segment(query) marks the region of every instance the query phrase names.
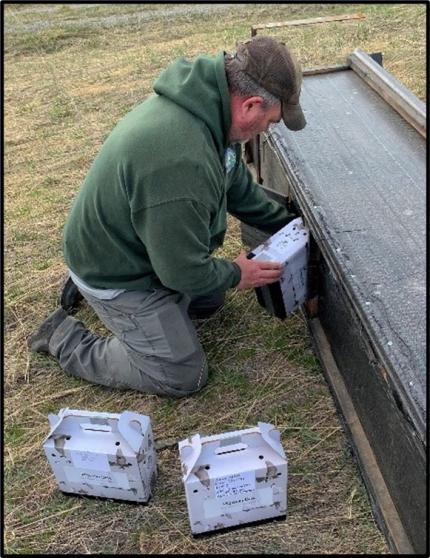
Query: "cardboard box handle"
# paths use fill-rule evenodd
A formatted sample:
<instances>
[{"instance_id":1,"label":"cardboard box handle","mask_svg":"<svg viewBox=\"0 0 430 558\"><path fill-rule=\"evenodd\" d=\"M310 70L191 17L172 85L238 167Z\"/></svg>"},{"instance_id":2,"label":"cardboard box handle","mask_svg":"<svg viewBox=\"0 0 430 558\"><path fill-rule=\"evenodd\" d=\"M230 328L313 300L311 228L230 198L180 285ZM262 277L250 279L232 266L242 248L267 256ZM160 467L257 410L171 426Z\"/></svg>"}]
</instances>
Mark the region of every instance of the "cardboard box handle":
<instances>
[{"instance_id":1,"label":"cardboard box handle","mask_svg":"<svg viewBox=\"0 0 430 558\"><path fill-rule=\"evenodd\" d=\"M88 423L84 423L80 424L80 426L83 431L93 431L110 433L112 430L111 426L103 424L102 425L98 424Z\"/></svg>"},{"instance_id":2,"label":"cardboard box handle","mask_svg":"<svg viewBox=\"0 0 430 558\"><path fill-rule=\"evenodd\" d=\"M215 454L219 455L233 453L245 450L248 448L248 445L243 443L235 443L237 444L224 445L220 446L215 449Z\"/></svg>"}]
</instances>

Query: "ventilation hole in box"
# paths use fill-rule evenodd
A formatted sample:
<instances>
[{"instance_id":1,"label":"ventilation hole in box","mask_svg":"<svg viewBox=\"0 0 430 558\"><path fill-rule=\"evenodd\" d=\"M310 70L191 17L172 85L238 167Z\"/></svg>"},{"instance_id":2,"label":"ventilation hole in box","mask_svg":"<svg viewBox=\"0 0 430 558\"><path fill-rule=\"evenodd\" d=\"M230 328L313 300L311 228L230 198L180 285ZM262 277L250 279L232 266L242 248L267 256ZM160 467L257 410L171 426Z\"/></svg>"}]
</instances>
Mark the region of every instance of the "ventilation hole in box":
<instances>
[{"instance_id":1,"label":"ventilation hole in box","mask_svg":"<svg viewBox=\"0 0 430 558\"><path fill-rule=\"evenodd\" d=\"M56 454L54 453L50 454L54 457L56 457Z\"/></svg>"},{"instance_id":2,"label":"ventilation hole in box","mask_svg":"<svg viewBox=\"0 0 430 558\"><path fill-rule=\"evenodd\" d=\"M120 444L120 442L118 441L114 443L116 444L114 445L119 446Z\"/></svg>"},{"instance_id":3,"label":"ventilation hole in box","mask_svg":"<svg viewBox=\"0 0 430 558\"><path fill-rule=\"evenodd\" d=\"M70 440L71 438L71 436L66 436L66 440Z\"/></svg>"},{"instance_id":4,"label":"ventilation hole in box","mask_svg":"<svg viewBox=\"0 0 430 558\"><path fill-rule=\"evenodd\" d=\"M206 465L205 468L207 470L211 469L210 468L210 465Z\"/></svg>"},{"instance_id":5,"label":"ventilation hole in box","mask_svg":"<svg viewBox=\"0 0 430 558\"><path fill-rule=\"evenodd\" d=\"M198 493L198 491L199 490L195 489L194 488L193 493Z\"/></svg>"},{"instance_id":6,"label":"ventilation hole in box","mask_svg":"<svg viewBox=\"0 0 430 558\"><path fill-rule=\"evenodd\" d=\"M259 459L264 459L264 456L263 455L259 455Z\"/></svg>"}]
</instances>

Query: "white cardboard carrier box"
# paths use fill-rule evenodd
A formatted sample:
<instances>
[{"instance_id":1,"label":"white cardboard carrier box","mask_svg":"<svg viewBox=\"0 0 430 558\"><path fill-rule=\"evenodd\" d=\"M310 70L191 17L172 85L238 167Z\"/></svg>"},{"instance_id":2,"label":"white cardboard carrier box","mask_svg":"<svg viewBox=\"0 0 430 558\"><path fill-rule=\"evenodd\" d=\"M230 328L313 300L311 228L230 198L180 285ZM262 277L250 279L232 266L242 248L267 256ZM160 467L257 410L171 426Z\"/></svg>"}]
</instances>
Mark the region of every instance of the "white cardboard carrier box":
<instances>
[{"instance_id":1,"label":"white cardboard carrier box","mask_svg":"<svg viewBox=\"0 0 430 558\"><path fill-rule=\"evenodd\" d=\"M157 474L156 456L151 426L149 417L129 411L125 411L119 414L67 409L60 409L58 415L52 414L48 416L51 429L43 444L44 451L58 483L60 490L66 493L71 493L147 503L151 495Z\"/></svg>"},{"instance_id":2,"label":"white cardboard carrier box","mask_svg":"<svg viewBox=\"0 0 430 558\"><path fill-rule=\"evenodd\" d=\"M286 318L306 300L308 293L308 271L309 249L309 230L304 224L302 218L298 217L285 226L256 248L248 255L249 259L273 261L284 263L284 269L280 281L255 289L258 302L272 314L282 319Z\"/></svg>"},{"instance_id":3,"label":"white cardboard carrier box","mask_svg":"<svg viewBox=\"0 0 430 558\"><path fill-rule=\"evenodd\" d=\"M280 433L274 426L268 423L258 422L257 427L210 436L202 437L198 434L178 443L190 524L192 533L196 534L286 515L287 509L287 458L280 441Z\"/></svg>"}]
</instances>

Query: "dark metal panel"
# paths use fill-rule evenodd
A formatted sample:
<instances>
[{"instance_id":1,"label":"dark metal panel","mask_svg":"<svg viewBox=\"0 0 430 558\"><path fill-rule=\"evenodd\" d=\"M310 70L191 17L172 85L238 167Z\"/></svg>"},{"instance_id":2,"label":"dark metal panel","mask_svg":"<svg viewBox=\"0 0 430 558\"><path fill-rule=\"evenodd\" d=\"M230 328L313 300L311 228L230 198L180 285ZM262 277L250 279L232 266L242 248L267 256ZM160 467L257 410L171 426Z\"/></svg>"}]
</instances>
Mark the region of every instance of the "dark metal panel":
<instances>
[{"instance_id":1,"label":"dark metal panel","mask_svg":"<svg viewBox=\"0 0 430 558\"><path fill-rule=\"evenodd\" d=\"M351 307L343 287L323 262L321 267L319 305L319 319L330 344L337 365L348 387L348 392L365 431L393 500L397 505L397 510L403 524L417 552L424 553L426 548L426 462L425 449L398 396L398 388L393 383L390 375L376 355L359 319Z\"/></svg>"},{"instance_id":2,"label":"dark metal panel","mask_svg":"<svg viewBox=\"0 0 430 558\"><path fill-rule=\"evenodd\" d=\"M349 392L332 352L325 332L319 318L308 318L308 323L315 350L323 367L324 372L334 397L335 402L340 412L340 418L353 443L354 451L354 456L357 460L367 489L375 518L380 528L386 536L387 542L392 552L402 554L411 554L415 553L387 486L366 433L358 416Z\"/></svg>"},{"instance_id":3,"label":"dark metal panel","mask_svg":"<svg viewBox=\"0 0 430 558\"><path fill-rule=\"evenodd\" d=\"M285 175L285 170L279 157L275 149L271 149L266 144L270 140L268 136L263 136L261 143L260 155L261 177L264 187L278 192L290 199L292 195L291 186Z\"/></svg>"}]
</instances>

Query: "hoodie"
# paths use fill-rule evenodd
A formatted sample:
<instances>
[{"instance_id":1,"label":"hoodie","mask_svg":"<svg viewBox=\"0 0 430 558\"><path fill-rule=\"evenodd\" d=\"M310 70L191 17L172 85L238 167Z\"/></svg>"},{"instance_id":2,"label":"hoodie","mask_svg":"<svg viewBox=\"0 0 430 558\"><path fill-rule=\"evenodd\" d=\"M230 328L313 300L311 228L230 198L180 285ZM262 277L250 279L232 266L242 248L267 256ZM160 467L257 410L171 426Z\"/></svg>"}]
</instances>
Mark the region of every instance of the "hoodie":
<instances>
[{"instance_id":1,"label":"hoodie","mask_svg":"<svg viewBox=\"0 0 430 558\"><path fill-rule=\"evenodd\" d=\"M64 228L64 257L69 268L86 283L95 288L143 290L162 286L195 297L236 286L240 280L240 268L235 263L212 255L215 249L222 245L227 227L227 211L247 223L271 234L295 217L283 207L269 199L254 182L241 157L240 144L228 146L228 138L231 121L229 93L224 66L224 52L215 57L200 56L193 62L181 59L171 64L159 77L154 85L155 94L137 106L120 121L103 144L90 169L74 202Z\"/></svg>"}]
</instances>

